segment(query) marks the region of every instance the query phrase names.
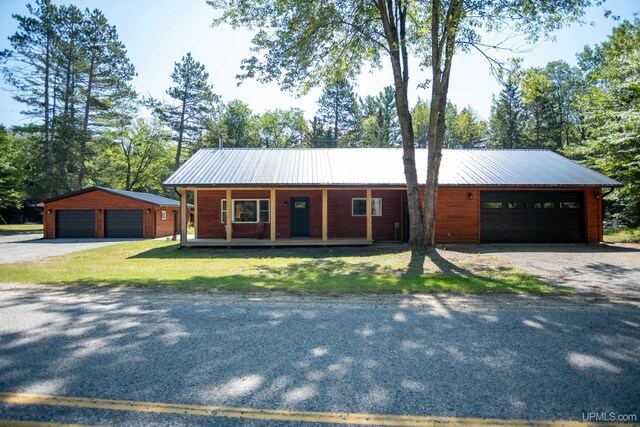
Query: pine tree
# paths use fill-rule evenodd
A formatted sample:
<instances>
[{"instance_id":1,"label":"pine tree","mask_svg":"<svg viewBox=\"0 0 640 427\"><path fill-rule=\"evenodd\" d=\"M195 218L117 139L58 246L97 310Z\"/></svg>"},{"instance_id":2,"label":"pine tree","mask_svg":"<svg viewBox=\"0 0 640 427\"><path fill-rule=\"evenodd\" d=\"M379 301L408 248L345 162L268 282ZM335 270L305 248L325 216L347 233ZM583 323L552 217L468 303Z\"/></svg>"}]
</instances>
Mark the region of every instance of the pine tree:
<instances>
[{"instance_id":1,"label":"pine tree","mask_svg":"<svg viewBox=\"0 0 640 427\"><path fill-rule=\"evenodd\" d=\"M118 106L137 96L129 83L135 75L135 69L128 59L124 45L119 40L115 26L111 26L102 12L96 9L92 11L86 11L82 30L85 61L81 77L85 82L82 92L84 96L82 135L78 150L78 170L77 187L83 187L86 167L87 147L92 138L92 126L108 126L110 121L116 118L120 113Z\"/></svg>"},{"instance_id":2,"label":"pine tree","mask_svg":"<svg viewBox=\"0 0 640 427\"><path fill-rule=\"evenodd\" d=\"M489 146L496 148L521 148L525 146L523 131L523 127L524 111L522 94L520 90L520 71L516 62L514 66L502 80L502 89L497 98L493 97L491 110L490 121Z\"/></svg>"},{"instance_id":3,"label":"pine tree","mask_svg":"<svg viewBox=\"0 0 640 427\"><path fill-rule=\"evenodd\" d=\"M180 166L184 147L188 148L202 138L206 123L206 118L211 115L218 98L213 92L212 87L208 82L209 75L205 70L204 65L194 59L189 51L175 66L171 76L175 85L167 90L167 94L176 102L172 105L168 105L161 111L161 115L173 132L177 146L174 166L175 170Z\"/></svg>"},{"instance_id":4,"label":"pine tree","mask_svg":"<svg viewBox=\"0 0 640 427\"><path fill-rule=\"evenodd\" d=\"M320 120L330 125L332 129L332 137L335 141L339 141L341 137L356 129L357 121L357 111L356 96L354 92L353 87L347 80L339 80L333 83L325 85L323 92L318 101L319 108L317 114Z\"/></svg>"}]
</instances>

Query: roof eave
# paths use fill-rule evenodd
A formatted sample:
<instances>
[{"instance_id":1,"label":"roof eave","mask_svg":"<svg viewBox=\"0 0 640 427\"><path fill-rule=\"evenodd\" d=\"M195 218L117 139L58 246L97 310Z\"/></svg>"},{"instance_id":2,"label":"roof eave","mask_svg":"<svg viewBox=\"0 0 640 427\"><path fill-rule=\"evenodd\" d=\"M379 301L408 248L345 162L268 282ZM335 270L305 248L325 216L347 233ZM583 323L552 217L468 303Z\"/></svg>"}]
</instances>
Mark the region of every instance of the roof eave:
<instances>
[{"instance_id":1,"label":"roof eave","mask_svg":"<svg viewBox=\"0 0 640 427\"><path fill-rule=\"evenodd\" d=\"M163 188L207 188L216 189L237 188L239 189L248 187L255 188L289 188L287 187L304 188L366 188L370 187L385 188L406 187L406 183L386 183L382 184L378 183L365 184L361 183L325 184L303 184L299 183L293 184L256 184L252 183L240 184L204 184L200 183L196 184L184 183L163 183ZM569 184L565 183L549 184L508 184L504 183L466 184L455 184L451 183L439 184L438 187L475 188L499 188L503 187L514 188L575 188L582 187L605 188L615 188L622 187L623 183L605 183L577 183ZM426 184L419 184L423 188Z\"/></svg>"}]
</instances>

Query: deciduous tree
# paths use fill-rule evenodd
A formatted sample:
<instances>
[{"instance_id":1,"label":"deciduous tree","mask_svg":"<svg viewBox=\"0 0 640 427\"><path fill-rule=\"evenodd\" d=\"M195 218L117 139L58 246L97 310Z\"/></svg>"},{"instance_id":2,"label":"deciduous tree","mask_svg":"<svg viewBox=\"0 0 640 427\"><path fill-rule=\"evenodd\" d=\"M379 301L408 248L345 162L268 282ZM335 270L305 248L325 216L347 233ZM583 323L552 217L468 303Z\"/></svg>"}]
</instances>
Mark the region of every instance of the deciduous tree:
<instances>
[{"instance_id":1,"label":"deciduous tree","mask_svg":"<svg viewBox=\"0 0 640 427\"><path fill-rule=\"evenodd\" d=\"M209 4L221 10L223 15L214 23L226 22L235 27L261 28L253 39L254 48L261 53L244 61L244 77L255 77L262 81L277 81L285 89L305 91L312 86L357 75L368 65L380 65L382 58L390 62L397 114L400 123L410 222L409 244L415 249L421 249L434 244L435 212L439 171L445 132L445 114L452 62L456 49L482 48L480 29L495 31L508 25L522 31L534 40L541 30L552 30L581 15L590 0L564 1L559 0L499 1L432 0L428 1L393 0L364 0L313 2L297 0L267 0L255 3L242 0L208 0ZM410 61L414 59L431 70L431 99L428 144L428 163L424 209L422 207L415 161L415 144L412 120L408 99Z\"/></svg>"}]
</instances>

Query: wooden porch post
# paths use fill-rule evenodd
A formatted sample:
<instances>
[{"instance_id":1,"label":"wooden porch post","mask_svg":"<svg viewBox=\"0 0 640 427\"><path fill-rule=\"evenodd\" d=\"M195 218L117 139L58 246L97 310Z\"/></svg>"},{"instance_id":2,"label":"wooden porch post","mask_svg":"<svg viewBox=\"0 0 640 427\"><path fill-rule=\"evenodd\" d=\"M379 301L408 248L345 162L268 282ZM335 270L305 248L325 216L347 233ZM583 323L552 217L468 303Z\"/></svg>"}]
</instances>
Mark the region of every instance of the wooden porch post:
<instances>
[{"instance_id":1,"label":"wooden porch post","mask_svg":"<svg viewBox=\"0 0 640 427\"><path fill-rule=\"evenodd\" d=\"M185 246L187 242L187 236L188 230L187 226L188 222L188 218L189 212L188 214L187 197L187 191L184 187L181 190L181 197L180 206L181 210L180 219L181 224L180 241L180 246Z\"/></svg>"},{"instance_id":2,"label":"wooden porch post","mask_svg":"<svg viewBox=\"0 0 640 427\"><path fill-rule=\"evenodd\" d=\"M276 191L273 187L270 191L270 203L269 207L270 211L270 240L275 242L276 238Z\"/></svg>"},{"instance_id":3,"label":"wooden porch post","mask_svg":"<svg viewBox=\"0 0 640 427\"><path fill-rule=\"evenodd\" d=\"M233 229L232 222L232 217L233 213L232 204L232 194L231 189L227 189L226 192L227 209L226 226L226 240L231 242L232 238Z\"/></svg>"},{"instance_id":4,"label":"wooden porch post","mask_svg":"<svg viewBox=\"0 0 640 427\"><path fill-rule=\"evenodd\" d=\"M326 188L322 190L322 240L327 242L328 238L328 191Z\"/></svg>"},{"instance_id":5,"label":"wooden porch post","mask_svg":"<svg viewBox=\"0 0 640 427\"><path fill-rule=\"evenodd\" d=\"M369 187L366 191L366 202L367 224L367 239L368 241L372 241L372 211L371 190Z\"/></svg>"},{"instance_id":6,"label":"wooden porch post","mask_svg":"<svg viewBox=\"0 0 640 427\"><path fill-rule=\"evenodd\" d=\"M196 188L194 191L193 189L194 201L194 222L195 234L195 238L198 238L198 222L199 224L198 217L198 191Z\"/></svg>"}]
</instances>

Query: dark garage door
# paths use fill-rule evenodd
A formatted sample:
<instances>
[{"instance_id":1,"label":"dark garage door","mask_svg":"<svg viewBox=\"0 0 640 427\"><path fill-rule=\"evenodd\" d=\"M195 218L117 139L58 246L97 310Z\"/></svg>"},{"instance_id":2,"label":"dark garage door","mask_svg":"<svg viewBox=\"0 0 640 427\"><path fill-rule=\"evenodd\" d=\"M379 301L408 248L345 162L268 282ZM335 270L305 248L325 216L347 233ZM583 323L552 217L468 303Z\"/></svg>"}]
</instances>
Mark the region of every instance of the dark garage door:
<instances>
[{"instance_id":1,"label":"dark garage door","mask_svg":"<svg viewBox=\"0 0 640 427\"><path fill-rule=\"evenodd\" d=\"M143 237L143 210L137 209L139 210L105 210L105 237L110 238L139 238Z\"/></svg>"},{"instance_id":2,"label":"dark garage door","mask_svg":"<svg viewBox=\"0 0 640 427\"><path fill-rule=\"evenodd\" d=\"M56 238L91 238L95 237L95 210L56 210Z\"/></svg>"},{"instance_id":3,"label":"dark garage door","mask_svg":"<svg viewBox=\"0 0 640 427\"><path fill-rule=\"evenodd\" d=\"M561 242L569 243L584 242L584 208L583 191L481 191L481 242L486 243L538 243Z\"/></svg>"}]
</instances>

